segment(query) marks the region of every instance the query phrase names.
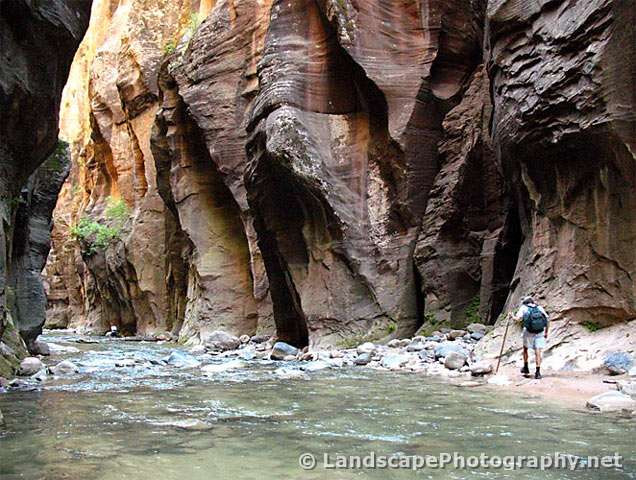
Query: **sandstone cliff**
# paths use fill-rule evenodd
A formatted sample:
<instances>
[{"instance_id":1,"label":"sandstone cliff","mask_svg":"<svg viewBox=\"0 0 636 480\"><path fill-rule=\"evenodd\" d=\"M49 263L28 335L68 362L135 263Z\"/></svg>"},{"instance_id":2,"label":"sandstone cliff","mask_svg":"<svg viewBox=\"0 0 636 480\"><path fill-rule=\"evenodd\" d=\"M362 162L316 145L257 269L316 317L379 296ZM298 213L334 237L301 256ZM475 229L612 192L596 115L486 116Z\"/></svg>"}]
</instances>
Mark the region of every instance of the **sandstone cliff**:
<instances>
[{"instance_id":1,"label":"sandstone cliff","mask_svg":"<svg viewBox=\"0 0 636 480\"><path fill-rule=\"evenodd\" d=\"M511 0L471 1L296 0L290 1L222 0L213 5L196 2L156 2L132 1L97 1L88 35L75 61L66 95L62 125L72 146L73 170L58 207L54 247L48 266L50 323L103 331L114 323L129 332L150 333L168 329L185 341L201 341L218 328L237 334L275 331L279 337L298 345L405 336L444 325L459 326L477 320L492 324L528 293L534 293L563 327L563 334L619 325L636 318L634 186L633 13L624 2L605 0L515 2ZM482 348L496 344L498 329Z\"/></svg>"},{"instance_id":2,"label":"sandstone cliff","mask_svg":"<svg viewBox=\"0 0 636 480\"><path fill-rule=\"evenodd\" d=\"M0 214L2 221L0 232L0 375L10 375L17 359L25 354L23 340L32 352L39 348L35 340L44 322L45 298L40 276L49 248L49 223L57 194L68 171L68 160L65 146L57 143L59 102L73 56L88 22L90 1L80 0L36 2L17 0L1 0L0 5L0 166ZM16 335L16 326L22 336L22 340ZM51 157L46 164L38 168L47 158Z\"/></svg>"}]
</instances>

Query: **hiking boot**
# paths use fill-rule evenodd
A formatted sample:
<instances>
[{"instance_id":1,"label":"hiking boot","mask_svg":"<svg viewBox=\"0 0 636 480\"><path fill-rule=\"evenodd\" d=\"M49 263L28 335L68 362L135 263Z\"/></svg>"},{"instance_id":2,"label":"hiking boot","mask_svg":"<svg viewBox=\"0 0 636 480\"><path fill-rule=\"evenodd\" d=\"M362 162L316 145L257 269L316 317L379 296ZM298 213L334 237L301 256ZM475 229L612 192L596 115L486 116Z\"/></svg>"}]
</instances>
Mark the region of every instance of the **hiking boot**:
<instances>
[{"instance_id":1,"label":"hiking boot","mask_svg":"<svg viewBox=\"0 0 636 480\"><path fill-rule=\"evenodd\" d=\"M536 371L534 378L537 379L541 379L543 378L540 372L541 371Z\"/></svg>"},{"instance_id":2,"label":"hiking boot","mask_svg":"<svg viewBox=\"0 0 636 480\"><path fill-rule=\"evenodd\" d=\"M529 370L527 365L523 365L525 366L521 369L521 374L525 375L529 375Z\"/></svg>"}]
</instances>

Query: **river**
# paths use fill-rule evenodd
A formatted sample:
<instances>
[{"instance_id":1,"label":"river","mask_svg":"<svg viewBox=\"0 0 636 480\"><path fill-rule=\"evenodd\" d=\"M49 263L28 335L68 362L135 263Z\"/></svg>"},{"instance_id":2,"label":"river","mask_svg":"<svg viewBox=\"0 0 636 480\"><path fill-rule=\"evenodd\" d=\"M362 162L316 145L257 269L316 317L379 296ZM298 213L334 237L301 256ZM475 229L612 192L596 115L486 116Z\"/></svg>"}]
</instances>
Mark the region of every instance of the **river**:
<instances>
[{"instance_id":1,"label":"river","mask_svg":"<svg viewBox=\"0 0 636 480\"><path fill-rule=\"evenodd\" d=\"M29 391L11 391L0 394L0 408L7 424L0 430L0 476L1 480L114 479L198 480L225 479L405 479L636 479L636 431L633 419L593 415L543 403L539 398L508 396L484 387L466 388L428 377L358 368L328 369L309 373L309 379L281 379L273 373L281 364L260 360L250 361L247 367L206 377L197 369L182 369L163 365L157 361L179 347L172 344L129 342L102 338L93 344L76 343L77 336L67 333L48 334L41 337L59 351L45 361L51 365L68 358L80 367L80 373L40 381L28 380ZM424 468L416 472L403 469L326 470L324 461L335 463L338 455L436 455L455 452L462 455L542 455L556 452L578 456L622 454L622 469L569 471L529 469L512 471L499 468L445 469ZM299 467L300 454L311 453L318 463L312 471ZM115 366L128 359L130 366Z\"/></svg>"}]
</instances>

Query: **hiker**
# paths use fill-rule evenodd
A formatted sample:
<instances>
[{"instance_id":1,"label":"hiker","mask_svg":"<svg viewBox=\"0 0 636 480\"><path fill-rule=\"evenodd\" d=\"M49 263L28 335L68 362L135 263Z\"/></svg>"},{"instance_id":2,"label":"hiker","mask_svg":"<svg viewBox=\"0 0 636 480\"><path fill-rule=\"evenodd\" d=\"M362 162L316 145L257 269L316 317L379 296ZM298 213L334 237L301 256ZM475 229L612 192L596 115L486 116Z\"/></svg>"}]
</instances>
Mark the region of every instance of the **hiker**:
<instances>
[{"instance_id":1,"label":"hiker","mask_svg":"<svg viewBox=\"0 0 636 480\"><path fill-rule=\"evenodd\" d=\"M115 338L119 338L120 336L119 332L116 326L111 326L109 331L105 334L105 336Z\"/></svg>"},{"instance_id":2,"label":"hiker","mask_svg":"<svg viewBox=\"0 0 636 480\"><path fill-rule=\"evenodd\" d=\"M542 354L548 336L549 318L545 310L540 306L536 304L531 296L527 296L522 299L521 305L515 316L516 319L523 322L523 357L524 365L521 371L522 375L530 375L528 364L528 349L532 348L535 352L536 369L535 374L535 379L543 378L540 371Z\"/></svg>"}]
</instances>

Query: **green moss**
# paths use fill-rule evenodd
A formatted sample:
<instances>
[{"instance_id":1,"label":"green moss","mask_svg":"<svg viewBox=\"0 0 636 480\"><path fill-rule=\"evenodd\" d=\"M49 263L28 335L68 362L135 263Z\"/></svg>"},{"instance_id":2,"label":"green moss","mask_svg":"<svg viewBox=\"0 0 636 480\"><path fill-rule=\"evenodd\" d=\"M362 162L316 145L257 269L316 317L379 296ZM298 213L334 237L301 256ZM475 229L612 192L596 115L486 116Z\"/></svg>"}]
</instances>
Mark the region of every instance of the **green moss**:
<instances>
[{"instance_id":1,"label":"green moss","mask_svg":"<svg viewBox=\"0 0 636 480\"><path fill-rule=\"evenodd\" d=\"M164 46L164 54L169 55L175 52L176 50L176 42L172 40L169 40Z\"/></svg>"},{"instance_id":2,"label":"green moss","mask_svg":"<svg viewBox=\"0 0 636 480\"><path fill-rule=\"evenodd\" d=\"M107 248L113 240L121 238L121 227L113 226L108 226L84 216L78 223L71 228L71 235L80 242L85 252L90 255L94 254Z\"/></svg>"},{"instance_id":3,"label":"green moss","mask_svg":"<svg viewBox=\"0 0 636 480\"><path fill-rule=\"evenodd\" d=\"M581 325L591 332L595 332L601 329L602 328L600 324L596 322L592 321L585 321L587 322L582 322Z\"/></svg>"},{"instance_id":4,"label":"green moss","mask_svg":"<svg viewBox=\"0 0 636 480\"><path fill-rule=\"evenodd\" d=\"M416 335L423 336L431 336L434 331L437 331L444 327L448 327L449 326L447 322L443 320L439 320L430 312L426 312L424 315L424 321L422 325L416 333Z\"/></svg>"},{"instance_id":5,"label":"green moss","mask_svg":"<svg viewBox=\"0 0 636 480\"><path fill-rule=\"evenodd\" d=\"M125 201L121 198L117 199L112 197L108 197L107 202L107 206L104 213L106 219L115 221L120 224L125 222L129 218L130 214L129 208Z\"/></svg>"}]
</instances>

